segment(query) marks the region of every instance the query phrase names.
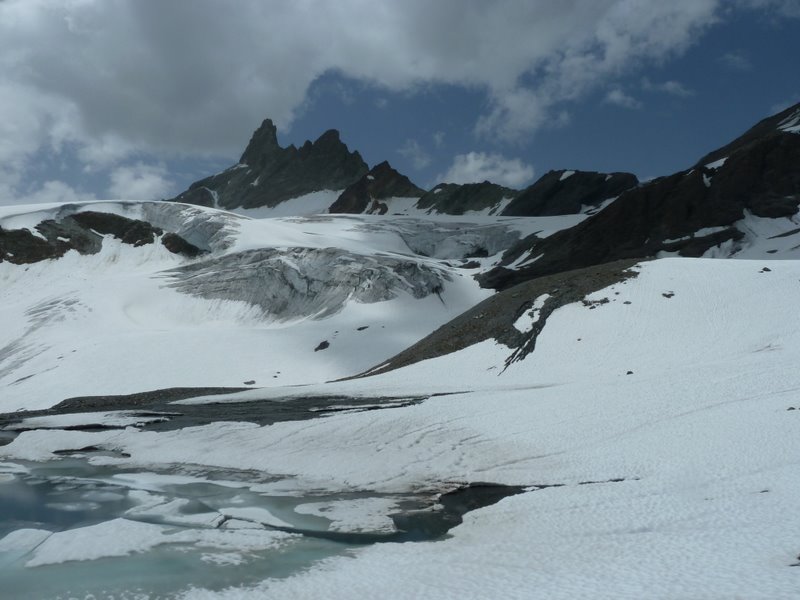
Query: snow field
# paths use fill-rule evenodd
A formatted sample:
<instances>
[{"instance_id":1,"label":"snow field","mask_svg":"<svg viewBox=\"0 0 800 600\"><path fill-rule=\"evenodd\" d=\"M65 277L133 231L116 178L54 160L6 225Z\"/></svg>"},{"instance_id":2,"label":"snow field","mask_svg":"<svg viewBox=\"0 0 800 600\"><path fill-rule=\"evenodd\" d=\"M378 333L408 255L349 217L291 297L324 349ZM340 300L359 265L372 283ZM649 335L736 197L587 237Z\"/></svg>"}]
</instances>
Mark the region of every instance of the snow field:
<instances>
[{"instance_id":1,"label":"snow field","mask_svg":"<svg viewBox=\"0 0 800 600\"><path fill-rule=\"evenodd\" d=\"M227 422L175 431L30 431L0 449L0 460L51 460L55 451L94 445L131 454L114 460L118 465L156 469L182 463L291 475L294 490L406 492L484 481L531 486L531 491L469 514L447 540L412 544L382 544L359 549L353 558L332 558L297 576L224 592L190 591L189 598L292 597L436 597L596 598L793 598L800 587L797 554L800 441L800 322L795 318L800 286L800 260L766 260L775 243L791 257L793 234L766 240L795 226L791 219L779 224L747 217L749 232L740 255L759 260L663 259L639 264L638 276L590 295L593 307L573 303L550 314L533 354L504 370L511 349L489 340L452 354L373 377L329 384L324 381L374 366L486 296L469 278L456 276L442 296L350 305L329 320L267 323L246 304L196 299L163 287L162 270L181 261L158 246L131 249L106 239L102 254L19 267L0 264L0 322L7 324L0 339L2 410L49 407L68 395L133 392L173 385L240 385L251 378L270 388L226 396L231 400L330 395L409 397L447 392L416 405L264 426ZM301 239L363 251L382 239L381 252L408 254L408 248L389 228L364 229L365 218L238 221L233 249L253 248L269 235L275 244L291 246ZM50 535L32 555L33 565L76 557L81 535L107 541L132 527L129 543L110 547L105 552L142 552L158 540L179 540L164 531L111 521L92 530ZM374 502L304 507L298 514L323 516L351 528L362 518L381 528L392 503ZM0 544L37 545L44 534L30 530ZM527 330L538 315L532 314L517 327ZM325 352L312 350L323 339L332 344ZM153 505L162 516L176 507ZM239 560L222 552L214 561Z\"/></svg>"}]
</instances>

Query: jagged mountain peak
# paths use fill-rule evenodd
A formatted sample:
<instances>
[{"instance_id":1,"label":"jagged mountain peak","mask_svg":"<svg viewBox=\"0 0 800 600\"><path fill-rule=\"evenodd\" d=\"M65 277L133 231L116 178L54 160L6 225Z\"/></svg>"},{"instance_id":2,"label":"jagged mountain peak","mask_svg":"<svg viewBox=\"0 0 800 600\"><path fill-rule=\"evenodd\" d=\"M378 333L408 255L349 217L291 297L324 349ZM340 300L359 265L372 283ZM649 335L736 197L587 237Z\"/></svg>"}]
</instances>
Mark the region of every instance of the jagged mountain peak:
<instances>
[{"instance_id":1,"label":"jagged mountain peak","mask_svg":"<svg viewBox=\"0 0 800 600\"><path fill-rule=\"evenodd\" d=\"M389 199L398 197L409 198L420 198L425 192L391 166L388 161L383 161L375 166L367 173L344 191L329 209L331 213L370 213L385 214L389 211Z\"/></svg>"},{"instance_id":2,"label":"jagged mountain peak","mask_svg":"<svg viewBox=\"0 0 800 600\"><path fill-rule=\"evenodd\" d=\"M324 133L320 135L314 143L314 146L319 146L336 145L341 143L341 139L340 132L336 129L327 129Z\"/></svg>"},{"instance_id":3,"label":"jagged mountain peak","mask_svg":"<svg viewBox=\"0 0 800 600\"><path fill-rule=\"evenodd\" d=\"M277 139L277 128L271 119L265 119L252 136L238 164L218 174L193 183L190 188L171 200L194 204L232 209L241 208L273 207L286 200L324 190L341 190L358 180L369 170L360 153L350 150L341 140L339 132L333 129L326 131L315 142L307 141L298 149L293 145L281 147Z\"/></svg>"},{"instance_id":4,"label":"jagged mountain peak","mask_svg":"<svg viewBox=\"0 0 800 600\"><path fill-rule=\"evenodd\" d=\"M335 129L329 129L319 136L315 141L306 140L298 150L294 145L290 145L285 148L281 147L277 138L277 127L271 119L267 118L252 135L247 147L241 157L239 163L251 166L257 166L264 163L264 158L273 157L276 153L287 152L292 153L297 152L301 158L306 158L316 152L335 152L347 148L341 139L340 132ZM351 154L358 154L356 151Z\"/></svg>"},{"instance_id":5,"label":"jagged mountain peak","mask_svg":"<svg viewBox=\"0 0 800 600\"><path fill-rule=\"evenodd\" d=\"M239 161L240 164L254 165L258 164L261 157L266 154L273 153L278 150L281 150L277 138L277 129L272 120L267 118L263 121L261 125L253 134L246 148Z\"/></svg>"},{"instance_id":6,"label":"jagged mountain peak","mask_svg":"<svg viewBox=\"0 0 800 600\"><path fill-rule=\"evenodd\" d=\"M457 215L476 211L507 216L550 216L596 212L608 201L640 185L635 175L623 172L605 173L567 169L551 170L521 192L488 181L463 184L440 183L427 193L383 161L370 170L358 151L350 151L336 129L328 129L314 141L308 140L298 148L292 145L281 147L277 139L277 128L272 120L266 118L252 136L239 164L221 173L196 182L174 200L229 209L243 208L274 207L284 201L322 190L344 190L328 210L332 212L357 213L387 213L388 206L384 200L394 197L420 198L412 208L422 212ZM738 138L701 158L695 166L708 179L727 158L744 150L757 157L754 147L794 143L768 141L800 132L800 103L761 121ZM793 188L791 183L779 189L789 191L780 197L761 194L750 207L755 214L767 216L785 213L793 207ZM745 162L743 167L748 173L759 166ZM647 188L665 178L646 184Z\"/></svg>"}]
</instances>

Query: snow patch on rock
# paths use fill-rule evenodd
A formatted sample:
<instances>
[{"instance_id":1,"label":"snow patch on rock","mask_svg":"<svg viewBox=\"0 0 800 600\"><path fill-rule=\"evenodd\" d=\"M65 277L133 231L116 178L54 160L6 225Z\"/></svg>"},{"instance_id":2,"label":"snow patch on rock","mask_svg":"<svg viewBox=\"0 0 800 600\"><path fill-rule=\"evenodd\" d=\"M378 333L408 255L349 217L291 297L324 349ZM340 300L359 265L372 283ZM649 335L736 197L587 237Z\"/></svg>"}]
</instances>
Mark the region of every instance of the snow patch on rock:
<instances>
[{"instance_id":1,"label":"snow patch on rock","mask_svg":"<svg viewBox=\"0 0 800 600\"><path fill-rule=\"evenodd\" d=\"M534 325L538 322L541 310L544 306L545 302L550 298L550 294L543 294L536 298L531 308L523 313L513 324L514 327L523 334L528 333L533 329Z\"/></svg>"},{"instance_id":2,"label":"snow patch on rock","mask_svg":"<svg viewBox=\"0 0 800 600\"><path fill-rule=\"evenodd\" d=\"M799 109L785 119L778 125L778 129L786 132L791 133L800 134L800 109Z\"/></svg>"}]
</instances>

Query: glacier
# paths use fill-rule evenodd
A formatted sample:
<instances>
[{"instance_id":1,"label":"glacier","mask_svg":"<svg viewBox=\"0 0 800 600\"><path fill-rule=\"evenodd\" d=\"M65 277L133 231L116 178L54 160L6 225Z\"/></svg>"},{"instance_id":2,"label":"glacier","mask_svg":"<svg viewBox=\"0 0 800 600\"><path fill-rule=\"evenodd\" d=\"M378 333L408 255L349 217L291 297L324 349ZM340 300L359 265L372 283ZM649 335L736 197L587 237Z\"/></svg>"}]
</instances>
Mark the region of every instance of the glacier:
<instances>
[{"instance_id":1,"label":"glacier","mask_svg":"<svg viewBox=\"0 0 800 600\"><path fill-rule=\"evenodd\" d=\"M786 111L742 138L702 159L695 168L623 192L565 215L510 217L479 210L457 215L424 214L412 198L391 198L384 214L325 214L335 192L324 190L271 207L228 211L173 202L108 201L0 208L0 515L0 586L13 598L340 598L367 597L516 598L795 598L800 570L797 513L800 399L800 324L795 317L800 277L800 225L795 206L796 112ZM774 170L756 175L759 195L731 202L728 193L762 150L774 149ZM563 170L548 177L574 183L584 177ZM615 260L598 263L598 248Z\"/></svg>"}]
</instances>

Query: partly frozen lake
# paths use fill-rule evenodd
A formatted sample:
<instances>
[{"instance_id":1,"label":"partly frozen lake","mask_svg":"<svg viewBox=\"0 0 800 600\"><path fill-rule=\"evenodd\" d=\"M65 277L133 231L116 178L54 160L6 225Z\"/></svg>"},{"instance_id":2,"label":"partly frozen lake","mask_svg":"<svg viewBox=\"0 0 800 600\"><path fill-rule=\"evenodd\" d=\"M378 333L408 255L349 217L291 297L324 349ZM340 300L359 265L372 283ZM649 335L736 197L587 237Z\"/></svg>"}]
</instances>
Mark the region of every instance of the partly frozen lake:
<instances>
[{"instance_id":1,"label":"partly frozen lake","mask_svg":"<svg viewBox=\"0 0 800 600\"><path fill-rule=\"evenodd\" d=\"M81 460L68 459L58 462L25 465L5 463L0 481L0 587L7 598L111 597L128 599L145 592L151 597L169 596L193 586L216 589L290 575L325 557L348 552L355 545L269 529L261 521L326 530L330 521L314 515L294 511L306 498L258 494L234 482L216 483L182 475L119 473L108 467L94 467Z\"/></svg>"},{"instance_id":2,"label":"partly frozen lake","mask_svg":"<svg viewBox=\"0 0 800 600\"><path fill-rule=\"evenodd\" d=\"M0 584L4 597L19 599L64 598L140 598L173 597L194 587L215 590L289 576L310 568L323 558L351 553L358 547L375 543L400 543L443 538L468 510L497 501L515 490L499 486L473 487L440 496L426 495L393 495L351 491L338 493L291 490L292 480L248 471L234 472L183 467L167 472L147 472L90 463L85 457L70 456L54 462L0 462ZM114 462L112 455L90 452L94 460Z\"/></svg>"}]
</instances>

